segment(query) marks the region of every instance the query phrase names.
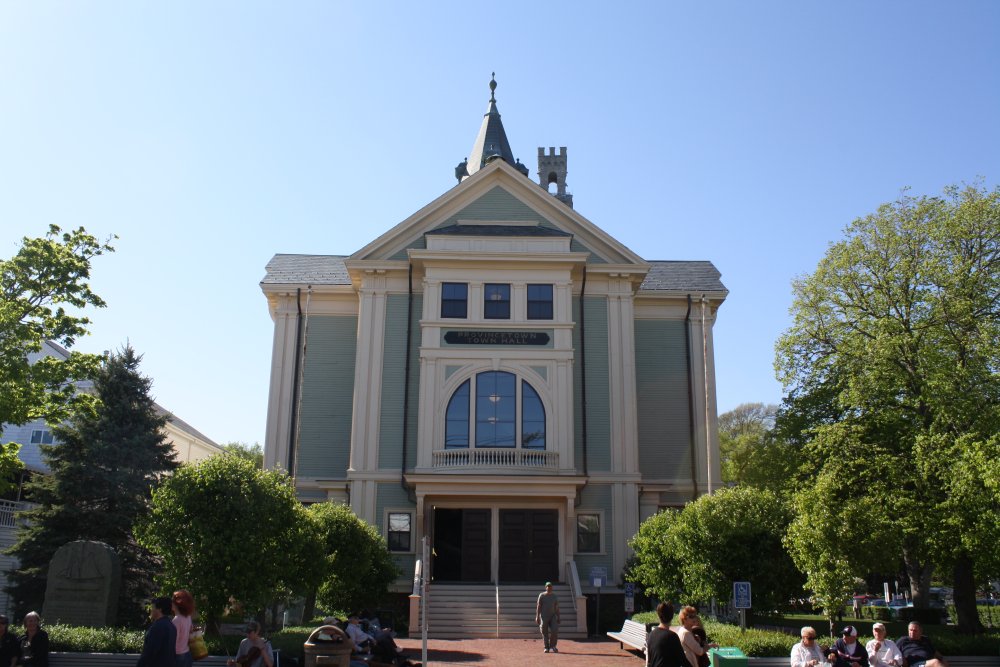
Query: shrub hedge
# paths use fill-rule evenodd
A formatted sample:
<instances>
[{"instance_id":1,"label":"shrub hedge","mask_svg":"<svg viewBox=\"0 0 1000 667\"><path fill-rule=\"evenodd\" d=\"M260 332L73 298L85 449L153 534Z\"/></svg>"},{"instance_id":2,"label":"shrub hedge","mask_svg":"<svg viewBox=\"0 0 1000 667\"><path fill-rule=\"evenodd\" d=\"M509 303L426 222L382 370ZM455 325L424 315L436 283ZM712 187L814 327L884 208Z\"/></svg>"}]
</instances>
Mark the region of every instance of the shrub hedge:
<instances>
[{"instance_id":1,"label":"shrub hedge","mask_svg":"<svg viewBox=\"0 0 1000 667\"><path fill-rule=\"evenodd\" d=\"M743 631L737 626L704 619L705 629L711 640L723 646L739 647L747 656L760 657L788 656L793 645L799 641L799 636L778 631L749 628ZM996 656L1000 651L1000 629L995 628L981 635L971 636L957 634L951 626L925 626L926 635L930 636L936 648L946 656ZM658 623L655 612L646 612L633 615L632 620L647 623ZM806 622L799 625L811 625L817 629L823 646L833 642L832 638L824 637L826 628L820 624ZM857 639L864 645L872 636L861 636ZM675 617L673 625L680 625ZM853 622L845 619L844 625Z\"/></svg>"},{"instance_id":2,"label":"shrub hedge","mask_svg":"<svg viewBox=\"0 0 1000 667\"><path fill-rule=\"evenodd\" d=\"M51 651L58 652L113 653L141 653L145 631L119 628L96 628L73 626L58 624L46 624L45 628L49 635ZM282 650L283 654L295 657L303 654L303 645L314 627L289 627L284 630L272 633L268 636L273 648ZM242 638L238 636L208 636L206 640L210 655L234 655Z\"/></svg>"}]
</instances>

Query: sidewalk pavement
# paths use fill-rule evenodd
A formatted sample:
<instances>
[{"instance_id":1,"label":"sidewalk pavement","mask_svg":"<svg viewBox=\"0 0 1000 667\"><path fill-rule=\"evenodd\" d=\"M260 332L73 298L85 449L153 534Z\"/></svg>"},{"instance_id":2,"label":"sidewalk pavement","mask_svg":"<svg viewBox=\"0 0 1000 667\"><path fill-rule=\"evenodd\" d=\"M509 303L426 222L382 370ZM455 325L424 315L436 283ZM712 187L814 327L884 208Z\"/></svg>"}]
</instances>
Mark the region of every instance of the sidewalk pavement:
<instances>
[{"instance_id":1,"label":"sidewalk pavement","mask_svg":"<svg viewBox=\"0 0 1000 667\"><path fill-rule=\"evenodd\" d=\"M621 649L619 643L608 638L584 640L558 640L558 653L544 654L541 637L533 640L519 639L482 639L452 640L434 639L428 640L428 667L451 664L465 664L486 667L524 667L545 666L551 664L566 667L641 667L644 663L638 653ZM397 643L412 660L419 661L421 654L421 640L417 639L398 639Z\"/></svg>"}]
</instances>

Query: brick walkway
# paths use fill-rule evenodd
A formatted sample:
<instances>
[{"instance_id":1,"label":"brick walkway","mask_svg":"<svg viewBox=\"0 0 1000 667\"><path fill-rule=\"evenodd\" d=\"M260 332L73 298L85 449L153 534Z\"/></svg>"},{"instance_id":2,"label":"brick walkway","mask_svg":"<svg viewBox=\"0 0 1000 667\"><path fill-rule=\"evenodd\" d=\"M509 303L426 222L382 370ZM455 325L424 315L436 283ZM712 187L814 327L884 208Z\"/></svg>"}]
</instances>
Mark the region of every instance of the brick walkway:
<instances>
[{"instance_id":1,"label":"brick walkway","mask_svg":"<svg viewBox=\"0 0 1000 667\"><path fill-rule=\"evenodd\" d=\"M644 661L636 654L620 648L619 643L609 639L579 640L559 640L557 654L544 654L541 638L534 640L512 639L428 640L428 667L450 664L464 664L486 667L533 667L537 665L559 664L565 667L642 667ZM421 652L421 643L419 639L401 639L396 642L403 647L406 654L414 659L419 660Z\"/></svg>"}]
</instances>

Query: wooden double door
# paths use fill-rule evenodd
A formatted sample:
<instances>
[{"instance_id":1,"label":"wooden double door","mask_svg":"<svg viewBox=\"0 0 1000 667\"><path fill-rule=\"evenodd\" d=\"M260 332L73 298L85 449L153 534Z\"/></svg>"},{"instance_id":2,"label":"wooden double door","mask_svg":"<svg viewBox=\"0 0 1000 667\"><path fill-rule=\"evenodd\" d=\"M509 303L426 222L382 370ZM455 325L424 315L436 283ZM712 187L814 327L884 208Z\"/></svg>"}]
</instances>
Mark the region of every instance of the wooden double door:
<instances>
[{"instance_id":1,"label":"wooden double door","mask_svg":"<svg viewBox=\"0 0 1000 667\"><path fill-rule=\"evenodd\" d=\"M497 536L497 576L499 583L538 583L559 580L558 554L559 550L559 519L557 510L523 509L500 509L495 512L498 519ZM464 582L494 582L492 552L493 533L492 526L493 509L435 508L434 513L434 552L433 577L435 581Z\"/></svg>"}]
</instances>

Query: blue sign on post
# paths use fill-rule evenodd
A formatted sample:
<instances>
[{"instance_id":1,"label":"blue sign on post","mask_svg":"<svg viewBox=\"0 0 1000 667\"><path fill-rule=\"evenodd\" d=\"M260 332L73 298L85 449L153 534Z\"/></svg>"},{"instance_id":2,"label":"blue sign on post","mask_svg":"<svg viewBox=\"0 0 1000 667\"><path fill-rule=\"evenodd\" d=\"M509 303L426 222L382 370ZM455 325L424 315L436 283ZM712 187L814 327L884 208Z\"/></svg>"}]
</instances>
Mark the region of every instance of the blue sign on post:
<instances>
[{"instance_id":1,"label":"blue sign on post","mask_svg":"<svg viewBox=\"0 0 1000 667\"><path fill-rule=\"evenodd\" d=\"M733 582L733 592L734 608L739 609L751 609L751 582Z\"/></svg>"},{"instance_id":2,"label":"blue sign on post","mask_svg":"<svg viewBox=\"0 0 1000 667\"><path fill-rule=\"evenodd\" d=\"M628 613L634 613L634 583L625 583L624 588L624 611Z\"/></svg>"}]
</instances>

